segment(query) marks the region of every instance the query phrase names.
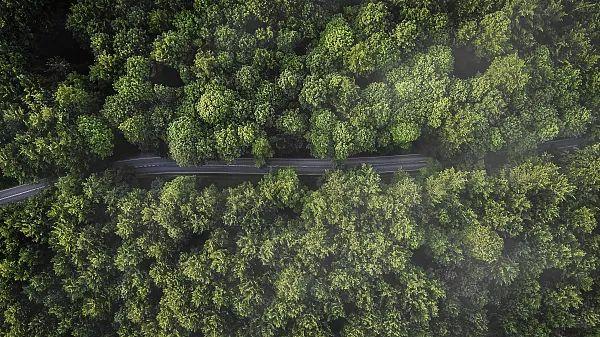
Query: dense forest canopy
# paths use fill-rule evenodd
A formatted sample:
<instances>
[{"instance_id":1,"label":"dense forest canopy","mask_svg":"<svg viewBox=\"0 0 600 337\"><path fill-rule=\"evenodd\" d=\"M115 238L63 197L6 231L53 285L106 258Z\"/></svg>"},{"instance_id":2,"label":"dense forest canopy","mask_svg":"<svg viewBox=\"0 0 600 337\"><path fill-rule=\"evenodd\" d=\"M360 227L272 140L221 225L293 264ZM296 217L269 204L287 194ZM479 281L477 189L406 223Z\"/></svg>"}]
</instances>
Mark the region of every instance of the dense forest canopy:
<instances>
[{"instance_id":1,"label":"dense forest canopy","mask_svg":"<svg viewBox=\"0 0 600 337\"><path fill-rule=\"evenodd\" d=\"M216 337L510 336L597 337L600 333L600 73L599 68L600 4L590 0L189 0L0 0L0 189L46 177L57 182L36 197L0 208L0 336L73 337L121 336ZM252 182L185 176L149 181L124 170L107 169L109 163L142 151L170 157L181 165L200 165L210 159L254 158L259 166L272 157L330 158L338 162L352 156L418 153L435 158L428 168L415 174L378 175L372 167L329 171L324 177L308 180L290 169L276 171ZM581 138L581 149L532 154L540 144L557 138Z\"/></svg>"},{"instance_id":2,"label":"dense forest canopy","mask_svg":"<svg viewBox=\"0 0 600 337\"><path fill-rule=\"evenodd\" d=\"M24 181L65 172L78 173L86 172L97 159L104 158L113 153L114 132L105 118L99 113L105 93L94 83L90 81L86 73L85 46L79 44L67 30L66 23L69 6L66 2L38 0L7 1L1 0L0 5L0 109L2 113L0 121L0 174L18 180Z\"/></svg>"},{"instance_id":3,"label":"dense forest canopy","mask_svg":"<svg viewBox=\"0 0 600 337\"><path fill-rule=\"evenodd\" d=\"M29 0L1 2L0 26L2 130L0 137L0 166L5 176L24 181L40 175L86 172L101 160L132 146L169 155L180 164L199 164L207 159L252 156L260 162L273 156L310 156L342 159L358 154L424 151L447 162L477 161L490 152L520 153L550 139L598 133L598 48L600 5L592 1L523 0L499 1L361 1L263 0L241 1L86 0L70 1Z\"/></svg>"},{"instance_id":4,"label":"dense forest canopy","mask_svg":"<svg viewBox=\"0 0 600 337\"><path fill-rule=\"evenodd\" d=\"M291 170L277 171L254 184L244 183L226 188L203 184L196 177L179 177L167 182L156 182L149 188L136 187L122 175L109 172L84 179L62 177L55 188L27 202L1 209L0 330L4 336L471 336L596 336L600 328L599 248L600 184L600 143L565 158L552 161L538 157L491 175L480 170L466 171L448 169L412 177L400 173L386 183L371 168L331 172L316 189L308 186Z\"/></svg>"}]
</instances>

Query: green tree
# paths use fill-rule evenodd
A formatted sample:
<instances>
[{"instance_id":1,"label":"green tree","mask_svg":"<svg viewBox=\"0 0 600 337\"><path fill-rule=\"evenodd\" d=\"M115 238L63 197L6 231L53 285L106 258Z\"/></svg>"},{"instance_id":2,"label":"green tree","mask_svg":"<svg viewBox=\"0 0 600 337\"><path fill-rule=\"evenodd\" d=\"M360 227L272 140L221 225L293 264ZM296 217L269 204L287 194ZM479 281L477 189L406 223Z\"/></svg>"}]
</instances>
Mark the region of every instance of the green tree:
<instances>
[{"instance_id":1,"label":"green tree","mask_svg":"<svg viewBox=\"0 0 600 337\"><path fill-rule=\"evenodd\" d=\"M113 151L113 134L111 129L100 119L96 117L81 115L78 120L77 123L78 130L85 139L86 143L90 150L90 152L101 158L109 157Z\"/></svg>"}]
</instances>

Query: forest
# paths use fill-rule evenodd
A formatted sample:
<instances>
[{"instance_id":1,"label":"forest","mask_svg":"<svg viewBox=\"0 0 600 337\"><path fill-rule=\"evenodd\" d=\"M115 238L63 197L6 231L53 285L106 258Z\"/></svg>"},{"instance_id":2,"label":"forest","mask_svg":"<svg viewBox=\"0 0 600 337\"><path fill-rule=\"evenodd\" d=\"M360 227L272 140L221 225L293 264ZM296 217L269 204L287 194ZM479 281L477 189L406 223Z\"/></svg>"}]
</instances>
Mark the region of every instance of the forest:
<instances>
[{"instance_id":1,"label":"forest","mask_svg":"<svg viewBox=\"0 0 600 337\"><path fill-rule=\"evenodd\" d=\"M222 188L187 175L141 187L132 177L114 170L80 179L69 175L60 179L54 188L28 201L1 209L0 311L3 315L0 328L4 336L489 336L596 336L600 325L600 237L597 220L600 215L600 143L561 158L538 157L488 175L484 170L461 171L452 168L409 176L401 172L386 180L367 166L352 171L331 171L316 188L306 183L291 170L281 170L253 183L247 182Z\"/></svg>"},{"instance_id":2,"label":"forest","mask_svg":"<svg viewBox=\"0 0 600 337\"><path fill-rule=\"evenodd\" d=\"M509 336L596 337L600 333L600 3L589 0L0 0L0 189L48 179L56 183L33 198L0 207L0 335L15 337L119 336L218 337ZM218 179L208 176L183 176L149 179L112 166L113 161L144 153L170 158L182 166L203 165L208 161L253 158L260 167L273 158L330 159L338 163L353 157L419 154L432 158L430 166L415 173L380 174L367 164L357 169L333 169L321 177L306 178L289 167L258 178ZM562 139L579 140L576 150L541 151L545 143Z\"/></svg>"},{"instance_id":3,"label":"forest","mask_svg":"<svg viewBox=\"0 0 600 337\"><path fill-rule=\"evenodd\" d=\"M89 173L109 158L138 149L170 156L182 165L200 164L208 160L253 157L261 162L276 155L342 159L355 155L424 152L451 164L478 164L488 153L505 152L518 157L545 141L598 133L600 5L592 1L522 0L401 1L397 0L375 1L258 0L238 1L88 0L66 1L34 0L0 1L0 104L3 113L0 136L0 169L5 179L24 182L41 176Z\"/></svg>"}]
</instances>

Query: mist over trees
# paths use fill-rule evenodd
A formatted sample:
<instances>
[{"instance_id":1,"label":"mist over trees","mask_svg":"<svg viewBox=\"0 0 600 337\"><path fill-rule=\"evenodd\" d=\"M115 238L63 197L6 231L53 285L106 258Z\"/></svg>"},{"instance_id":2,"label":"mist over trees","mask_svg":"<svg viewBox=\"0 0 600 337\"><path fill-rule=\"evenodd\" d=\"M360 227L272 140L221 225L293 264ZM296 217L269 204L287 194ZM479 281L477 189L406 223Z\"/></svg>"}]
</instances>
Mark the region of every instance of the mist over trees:
<instances>
[{"instance_id":1,"label":"mist over trees","mask_svg":"<svg viewBox=\"0 0 600 337\"><path fill-rule=\"evenodd\" d=\"M249 337L474 336L598 336L600 329L600 189L599 64L600 4L586 0L460 0L456 1L342 0L0 0L0 189L44 178L56 178L56 184L30 200L0 207L0 335L16 337L89 336ZM154 180L137 178L126 171L105 170L112 161L141 151L169 157L181 165L200 165L211 159L254 158L259 166L274 157L330 158L339 161L355 156L419 153L436 159L429 168L414 174L378 175L372 167L329 171L323 178L304 179L288 168L240 184L208 177L181 176ZM568 153L534 154L534 149L548 140L580 137L590 146Z\"/></svg>"},{"instance_id":2,"label":"mist over trees","mask_svg":"<svg viewBox=\"0 0 600 337\"><path fill-rule=\"evenodd\" d=\"M600 146L596 144L565 158L552 161L538 157L490 175L482 171L441 170L413 177L400 173L388 182L368 167L345 172L333 171L314 189L303 183L292 170L277 171L254 184L248 182L225 188L202 184L196 177L179 177L167 182L155 182L151 188L134 187L115 172L91 176L84 180L68 177L60 179L55 188L24 203L0 209L2 223L0 293L0 330L4 336L403 336L534 336L539 335L594 336L599 327L598 230L600 179Z\"/></svg>"}]
</instances>

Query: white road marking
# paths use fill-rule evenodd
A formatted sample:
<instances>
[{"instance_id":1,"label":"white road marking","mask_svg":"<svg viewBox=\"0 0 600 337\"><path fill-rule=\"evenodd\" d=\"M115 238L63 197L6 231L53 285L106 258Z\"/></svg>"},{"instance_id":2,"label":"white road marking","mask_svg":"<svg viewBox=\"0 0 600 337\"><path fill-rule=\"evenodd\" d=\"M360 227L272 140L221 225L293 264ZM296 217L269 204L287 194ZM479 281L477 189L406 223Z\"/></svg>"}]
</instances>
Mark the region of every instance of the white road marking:
<instances>
[{"instance_id":1,"label":"white road marking","mask_svg":"<svg viewBox=\"0 0 600 337\"><path fill-rule=\"evenodd\" d=\"M49 185L43 185L45 186L41 186L31 189L15 194L5 197L0 198L0 201L13 198L23 194L29 193L38 190L43 189L49 187Z\"/></svg>"}]
</instances>

